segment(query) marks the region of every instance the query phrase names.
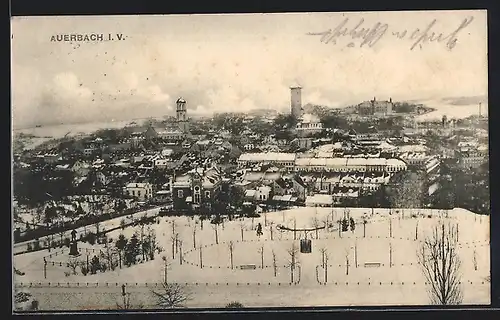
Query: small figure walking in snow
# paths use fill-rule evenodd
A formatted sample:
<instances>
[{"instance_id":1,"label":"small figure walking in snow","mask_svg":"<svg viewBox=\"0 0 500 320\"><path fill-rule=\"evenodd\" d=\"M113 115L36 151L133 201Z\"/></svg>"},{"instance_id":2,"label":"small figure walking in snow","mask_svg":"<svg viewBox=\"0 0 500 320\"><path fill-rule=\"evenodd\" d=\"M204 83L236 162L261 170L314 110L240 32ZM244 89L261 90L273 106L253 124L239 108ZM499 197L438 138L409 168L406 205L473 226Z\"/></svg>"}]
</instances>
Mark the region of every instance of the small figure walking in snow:
<instances>
[{"instance_id":1,"label":"small figure walking in snow","mask_svg":"<svg viewBox=\"0 0 500 320\"><path fill-rule=\"evenodd\" d=\"M263 235L262 228L262 227L261 223L258 223L256 233L257 231L257 236L259 237Z\"/></svg>"}]
</instances>

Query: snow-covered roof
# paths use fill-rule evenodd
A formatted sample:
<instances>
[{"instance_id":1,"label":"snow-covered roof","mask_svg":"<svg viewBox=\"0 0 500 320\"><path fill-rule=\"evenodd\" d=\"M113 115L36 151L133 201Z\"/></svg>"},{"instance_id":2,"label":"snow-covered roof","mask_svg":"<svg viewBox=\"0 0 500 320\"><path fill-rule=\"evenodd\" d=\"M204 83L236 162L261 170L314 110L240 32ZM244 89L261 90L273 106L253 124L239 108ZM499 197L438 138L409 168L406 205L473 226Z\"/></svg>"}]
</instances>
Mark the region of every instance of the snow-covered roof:
<instances>
[{"instance_id":1,"label":"snow-covered roof","mask_svg":"<svg viewBox=\"0 0 500 320\"><path fill-rule=\"evenodd\" d=\"M398 159L372 158L353 158L344 157L340 158L299 158L295 161L295 165L300 166L323 166L327 167L342 166L404 166L407 164L403 161Z\"/></svg>"},{"instance_id":2,"label":"snow-covered roof","mask_svg":"<svg viewBox=\"0 0 500 320\"><path fill-rule=\"evenodd\" d=\"M126 188L147 188L151 186L149 183L139 183L131 182L126 185Z\"/></svg>"},{"instance_id":3,"label":"snow-covered roof","mask_svg":"<svg viewBox=\"0 0 500 320\"><path fill-rule=\"evenodd\" d=\"M300 120L301 123L319 123L320 121L319 117L313 114L307 113L302 116Z\"/></svg>"},{"instance_id":4,"label":"snow-covered roof","mask_svg":"<svg viewBox=\"0 0 500 320\"><path fill-rule=\"evenodd\" d=\"M257 191L258 190L254 190L250 189L251 190L246 190L245 193L245 197L254 197Z\"/></svg>"},{"instance_id":5,"label":"snow-covered roof","mask_svg":"<svg viewBox=\"0 0 500 320\"><path fill-rule=\"evenodd\" d=\"M244 153L240 155L239 160L242 161L260 162L273 161L294 161L296 157L296 153L289 153L269 152L266 152L262 153Z\"/></svg>"},{"instance_id":6,"label":"snow-covered roof","mask_svg":"<svg viewBox=\"0 0 500 320\"><path fill-rule=\"evenodd\" d=\"M333 199L331 195L316 194L312 196L307 196L306 201L306 205L332 205L333 203Z\"/></svg>"},{"instance_id":7,"label":"snow-covered roof","mask_svg":"<svg viewBox=\"0 0 500 320\"><path fill-rule=\"evenodd\" d=\"M427 147L423 145L416 144L414 145L405 145L401 146L398 148L400 152L424 152L428 151L428 149Z\"/></svg>"}]
</instances>

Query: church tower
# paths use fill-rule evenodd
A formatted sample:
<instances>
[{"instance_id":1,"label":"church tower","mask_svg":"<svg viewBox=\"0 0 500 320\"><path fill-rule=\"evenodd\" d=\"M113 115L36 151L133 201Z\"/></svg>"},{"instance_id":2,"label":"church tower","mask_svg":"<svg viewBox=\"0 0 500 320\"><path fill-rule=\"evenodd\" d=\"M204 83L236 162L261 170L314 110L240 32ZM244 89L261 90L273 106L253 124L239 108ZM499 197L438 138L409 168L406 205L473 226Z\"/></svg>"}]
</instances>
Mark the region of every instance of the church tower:
<instances>
[{"instance_id":1,"label":"church tower","mask_svg":"<svg viewBox=\"0 0 500 320\"><path fill-rule=\"evenodd\" d=\"M180 131L184 133L188 133L189 131L189 125L187 117L186 102L183 98L179 98L176 102L176 118L178 126Z\"/></svg>"}]
</instances>

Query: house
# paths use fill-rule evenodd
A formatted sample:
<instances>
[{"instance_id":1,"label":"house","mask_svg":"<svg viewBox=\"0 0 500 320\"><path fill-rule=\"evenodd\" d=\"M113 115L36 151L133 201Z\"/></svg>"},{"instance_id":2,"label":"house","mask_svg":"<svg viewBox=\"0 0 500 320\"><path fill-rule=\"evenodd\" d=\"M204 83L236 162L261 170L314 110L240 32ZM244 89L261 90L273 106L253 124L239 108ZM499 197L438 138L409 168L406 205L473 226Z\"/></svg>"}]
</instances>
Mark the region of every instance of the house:
<instances>
[{"instance_id":1,"label":"house","mask_svg":"<svg viewBox=\"0 0 500 320\"><path fill-rule=\"evenodd\" d=\"M112 152L120 150L130 150L132 146L131 140L129 139L122 139L114 143L112 143L108 145L110 151Z\"/></svg>"},{"instance_id":2,"label":"house","mask_svg":"<svg viewBox=\"0 0 500 320\"><path fill-rule=\"evenodd\" d=\"M272 199L272 191L271 187L267 186L260 186L255 189L246 190L245 193L245 200L250 201L265 202Z\"/></svg>"},{"instance_id":3,"label":"house","mask_svg":"<svg viewBox=\"0 0 500 320\"><path fill-rule=\"evenodd\" d=\"M280 166L290 170L292 170L294 166L294 162L296 157L295 153L264 152L266 153L244 153L239 157L238 162L239 166L244 167L253 164L263 164L267 163Z\"/></svg>"},{"instance_id":4,"label":"house","mask_svg":"<svg viewBox=\"0 0 500 320\"><path fill-rule=\"evenodd\" d=\"M282 196L289 195L293 196L299 200L305 200L306 194L306 188L305 184L299 176L289 176L277 179L273 181L271 185L274 195Z\"/></svg>"},{"instance_id":5,"label":"house","mask_svg":"<svg viewBox=\"0 0 500 320\"><path fill-rule=\"evenodd\" d=\"M467 147L462 147L456 152L456 156L458 160L459 165L463 168L475 168L479 167L488 160L489 150L487 145L478 145L476 146Z\"/></svg>"},{"instance_id":6,"label":"house","mask_svg":"<svg viewBox=\"0 0 500 320\"><path fill-rule=\"evenodd\" d=\"M172 193L174 208L180 210L195 209L206 208L210 209L212 204L219 194L222 188L222 181L221 174L218 168L214 166L210 167L198 167L189 171L185 174L173 178L172 187Z\"/></svg>"},{"instance_id":7,"label":"house","mask_svg":"<svg viewBox=\"0 0 500 320\"><path fill-rule=\"evenodd\" d=\"M304 114L297 124L296 125L295 129L299 137L304 137L320 133L324 130L323 125L323 124L320 119L316 115L310 114Z\"/></svg>"},{"instance_id":8,"label":"house","mask_svg":"<svg viewBox=\"0 0 500 320\"><path fill-rule=\"evenodd\" d=\"M137 198L140 201L144 201L151 198L153 195L153 187L151 183L146 183L148 182L139 183L133 182L127 184L124 189L124 194L130 196Z\"/></svg>"},{"instance_id":9,"label":"house","mask_svg":"<svg viewBox=\"0 0 500 320\"><path fill-rule=\"evenodd\" d=\"M355 140L359 142L359 141L372 140L378 140L382 138L382 134L379 132L377 130L374 126L371 126L363 130L358 130L355 135Z\"/></svg>"},{"instance_id":10,"label":"house","mask_svg":"<svg viewBox=\"0 0 500 320\"><path fill-rule=\"evenodd\" d=\"M169 167L170 160L163 158L159 158L154 160L154 167L162 170L167 168L168 167Z\"/></svg>"},{"instance_id":11,"label":"house","mask_svg":"<svg viewBox=\"0 0 500 320\"><path fill-rule=\"evenodd\" d=\"M50 150L40 156L44 159L42 160L46 163L52 164L57 162L61 160L62 158L62 157L61 153L55 150Z\"/></svg>"},{"instance_id":12,"label":"house","mask_svg":"<svg viewBox=\"0 0 500 320\"><path fill-rule=\"evenodd\" d=\"M91 168L90 164L87 162L79 160L76 160L71 167L71 170L76 176L81 177L85 176L90 172Z\"/></svg>"},{"instance_id":13,"label":"house","mask_svg":"<svg viewBox=\"0 0 500 320\"><path fill-rule=\"evenodd\" d=\"M356 110L357 114L362 115L387 115L393 113L394 105L391 98L387 101L377 101L374 96L373 100L365 101L361 103L356 106Z\"/></svg>"},{"instance_id":14,"label":"house","mask_svg":"<svg viewBox=\"0 0 500 320\"><path fill-rule=\"evenodd\" d=\"M297 148L300 149L308 150L312 148L313 144L313 138L302 138L298 137L300 138L295 138L295 139L291 141L291 144Z\"/></svg>"},{"instance_id":15,"label":"house","mask_svg":"<svg viewBox=\"0 0 500 320\"><path fill-rule=\"evenodd\" d=\"M328 207L333 206L334 203L333 198L331 195L320 194L316 194L311 196L307 196L306 200L305 201L306 206L311 207Z\"/></svg>"},{"instance_id":16,"label":"house","mask_svg":"<svg viewBox=\"0 0 500 320\"><path fill-rule=\"evenodd\" d=\"M251 151L255 149L257 147L252 143L248 143L244 145L243 148L246 151Z\"/></svg>"},{"instance_id":17,"label":"house","mask_svg":"<svg viewBox=\"0 0 500 320\"><path fill-rule=\"evenodd\" d=\"M186 140L183 141L181 145L183 149L185 149L186 150L191 148L191 143L190 141L186 139Z\"/></svg>"},{"instance_id":18,"label":"house","mask_svg":"<svg viewBox=\"0 0 500 320\"><path fill-rule=\"evenodd\" d=\"M146 127L148 128L144 131L144 138L148 140L153 139L158 137L158 133L154 127L150 125L150 126Z\"/></svg>"},{"instance_id":19,"label":"house","mask_svg":"<svg viewBox=\"0 0 500 320\"><path fill-rule=\"evenodd\" d=\"M108 174L101 171L98 171L96 174L96 180L99 184L103 186L107 186L111 180L112 179L111 175Z\"/></svg>"},{"instance_id":20,"label":"house","mask_svg":"<svg viewBox=\"0 0 500 320\"><path fill-rule=\"evenodd\" d=\"M185 138L185 134L177 128L158 128L156 129L157 135L157 137L162 139L166 141L170 141L174 142L177 141L181 141Z\"/></svg>"}]
</instances>

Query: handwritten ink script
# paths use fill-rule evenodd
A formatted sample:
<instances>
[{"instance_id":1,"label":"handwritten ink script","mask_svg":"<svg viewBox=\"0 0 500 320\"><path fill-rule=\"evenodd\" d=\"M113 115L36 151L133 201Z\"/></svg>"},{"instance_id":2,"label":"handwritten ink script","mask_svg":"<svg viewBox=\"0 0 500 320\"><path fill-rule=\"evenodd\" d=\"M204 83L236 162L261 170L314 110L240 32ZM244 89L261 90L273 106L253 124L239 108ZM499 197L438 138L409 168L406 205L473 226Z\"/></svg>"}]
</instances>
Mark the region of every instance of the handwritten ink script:
<instances>
[{"instance_id":1,"label":"handwritten ink script","mask_svg":"<svg viewBox=\"0 0 500 320\"><path fill-rule=\"evenodd\" d=\"M371 26L367 26L363 17L355 24L350 24L349 18L346 18L333 29L321 32L311 32L306 34L313 36L321 36L320 41L325 44L331 44L336 45L342 38L347 41L346 47L362 47L366 46L371 47L380 42L385 37L394 37L400 40L406 40L411 43L410 50L417 48L422 49L426 43L433 43L444 44L447 49L451 51L457 45L459 33L470 25L474 18L468 17L463 20L456 28L447 33L440 32L436 31L438 19L432 20L428 25L423 28L416 28L413 30L397 30L391 31L392 28L386 23L377 22Z\"/></svg>"}]
</instances>

